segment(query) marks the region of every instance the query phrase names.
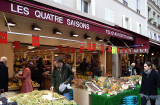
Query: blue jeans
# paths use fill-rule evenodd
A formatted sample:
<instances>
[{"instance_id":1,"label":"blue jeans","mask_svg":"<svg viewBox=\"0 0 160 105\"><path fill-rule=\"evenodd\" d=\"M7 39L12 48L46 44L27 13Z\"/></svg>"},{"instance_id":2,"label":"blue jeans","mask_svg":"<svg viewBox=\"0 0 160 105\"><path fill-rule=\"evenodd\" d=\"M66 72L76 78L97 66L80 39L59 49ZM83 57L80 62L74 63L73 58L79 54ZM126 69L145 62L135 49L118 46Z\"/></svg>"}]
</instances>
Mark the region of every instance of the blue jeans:
<instances>
[{"instance_id":1,"label":"blue jeans","mask_svg":"<svg viewBox=\"0 0 160 105\"><path fill-rule=\"evenodd\" d=\"M70 101L70 93L64 93L63 96L65 96L68 101Z\"/></svg>"}]
</instances>

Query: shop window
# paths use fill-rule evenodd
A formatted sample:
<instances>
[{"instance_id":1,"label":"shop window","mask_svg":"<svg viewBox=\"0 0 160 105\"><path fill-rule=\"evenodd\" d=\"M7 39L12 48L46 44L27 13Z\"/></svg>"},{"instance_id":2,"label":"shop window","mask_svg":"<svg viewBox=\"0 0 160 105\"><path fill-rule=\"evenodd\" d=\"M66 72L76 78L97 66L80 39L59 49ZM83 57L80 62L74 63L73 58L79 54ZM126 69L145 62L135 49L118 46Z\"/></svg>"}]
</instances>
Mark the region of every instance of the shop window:
<instances>
[{"instance_id":1,"label":"shop window","mask_svg":"<svg viewBox=\"0 0 160 105\"><path fill-rule=\"evenodd\" d=\"M160 41L160 35L159 37L159 43Z\"/></svg>"},{"instance_id":2,"label":"shop window","mask_svg":"<svg viewBox=\"0 0 160 105\"><path fill-rule=\"evenodd\" d=\"M89 6L90 2L87 0L82 0L81 7L82 7L82 11L88 13L89 13Z\"/></svg>"}]
</instances>

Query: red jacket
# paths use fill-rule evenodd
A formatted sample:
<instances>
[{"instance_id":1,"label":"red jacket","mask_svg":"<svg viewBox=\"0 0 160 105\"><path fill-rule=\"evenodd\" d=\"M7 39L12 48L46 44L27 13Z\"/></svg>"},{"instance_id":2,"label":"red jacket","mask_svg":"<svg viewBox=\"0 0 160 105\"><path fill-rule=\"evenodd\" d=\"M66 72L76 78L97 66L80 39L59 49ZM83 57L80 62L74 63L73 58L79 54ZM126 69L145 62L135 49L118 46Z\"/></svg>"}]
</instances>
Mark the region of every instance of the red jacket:
<instances>
[{"instance_id":1,"label":"red jacket","mask_svg":"<svg viewBox=\"0 0 160 105\"><path fill-rule=\"evenodd\" d=\"M24 68L23 71L23 76L19 76L18 78L22 80L22 84L21 91L19 92L23 93L32 92L33 90L33 86L31 82L31 72L29 68Z\"/></svg>"}]
</instances>

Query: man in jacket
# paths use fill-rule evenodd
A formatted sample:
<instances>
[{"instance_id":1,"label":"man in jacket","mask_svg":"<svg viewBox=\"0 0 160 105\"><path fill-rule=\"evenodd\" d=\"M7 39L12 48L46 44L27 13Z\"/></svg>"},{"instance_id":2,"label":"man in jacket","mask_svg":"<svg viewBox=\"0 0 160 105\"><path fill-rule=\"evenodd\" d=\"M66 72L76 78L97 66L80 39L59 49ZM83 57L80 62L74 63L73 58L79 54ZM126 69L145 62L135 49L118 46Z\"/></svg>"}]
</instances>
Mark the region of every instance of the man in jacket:
<instances>
[{"instance_id":1,"label":"man in jacket","mask_svg":"<svg viewBox=\"0 0 160 105\"><path fill-rule=\"evenodd\" d=\"M70 100L70 96L69 92L70 94L70 89L66 88L64 91L60 91L59 88L62 83L67 84L71 84L71 82L73 79L74 75L69 65L66 64L62 62L62 61L59 57L55 57L57 58L54 60L54 68L52 74L52 87L49 89L52 91L54 90L58 93L65 96L67 100Z\"/></svg>"},{"instance_id":2,"label":"man in jacket","mask_svg":"<svg viewBox=\"0 0 160 105\"><path fill-rule=\"evenodd\" d=\"M8 67L6 67L6 64L8 60L7 57L3 57L5 56L1 57L0 62L0 94L4 92L7 92L8 90Z\"/></svg>"}]
</instances>

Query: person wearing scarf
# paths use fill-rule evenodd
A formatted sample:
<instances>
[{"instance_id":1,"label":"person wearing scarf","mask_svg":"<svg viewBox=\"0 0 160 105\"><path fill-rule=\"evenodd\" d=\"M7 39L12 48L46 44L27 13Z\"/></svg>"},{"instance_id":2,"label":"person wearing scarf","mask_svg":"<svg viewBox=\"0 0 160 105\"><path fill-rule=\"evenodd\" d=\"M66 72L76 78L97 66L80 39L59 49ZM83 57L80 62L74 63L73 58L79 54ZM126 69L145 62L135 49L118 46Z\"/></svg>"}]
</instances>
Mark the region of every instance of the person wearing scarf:
<instances>
[{"instance_id":1,"label":"person wearing scarf","mask_svg":"<svg viewBox=\"0 0 160 105\"><path fill-rule=\"evenodd\" d=\"M156 71L152 70L151 65L151 63L150 62L146 62L144 65L144 71L142 73L142 82L140 90L141 101L141 105L146 105L148 100L150 100L151 104L151 105L155 105L156 99L158 98L157 94L158 95L157 91L159 87L160 89L160 77Z\"/></svg>"}]
</instances>

